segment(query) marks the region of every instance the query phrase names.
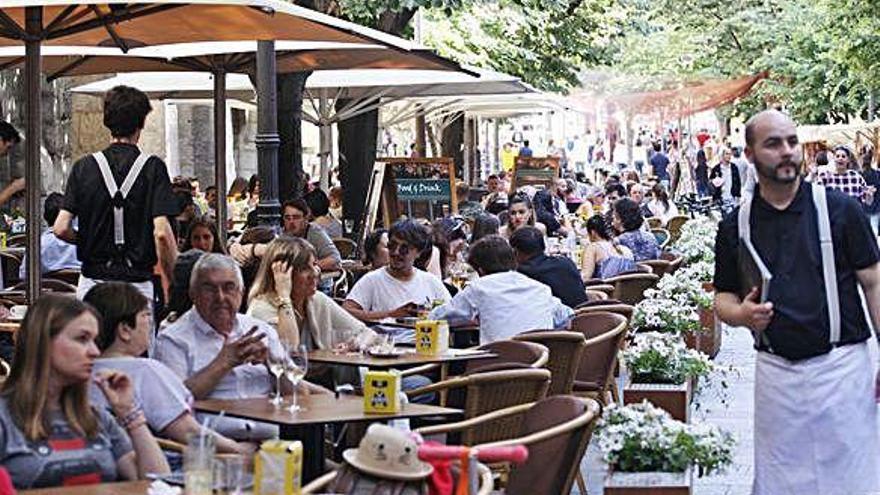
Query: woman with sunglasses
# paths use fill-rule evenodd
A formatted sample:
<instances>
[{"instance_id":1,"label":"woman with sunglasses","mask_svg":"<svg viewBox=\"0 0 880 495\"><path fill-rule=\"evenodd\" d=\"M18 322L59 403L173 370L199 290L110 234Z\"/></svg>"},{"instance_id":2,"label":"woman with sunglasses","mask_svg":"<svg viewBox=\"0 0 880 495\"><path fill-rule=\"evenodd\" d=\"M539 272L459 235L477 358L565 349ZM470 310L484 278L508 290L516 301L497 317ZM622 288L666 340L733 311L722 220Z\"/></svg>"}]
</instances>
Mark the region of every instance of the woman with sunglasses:
<instances>
[{"instance_id":1,"label":"woman with sunglasses","mask_svg":"<svg viewBox=\"0 0 880 495\"><path fill-rule=\"evenodd\" d=\"M540 230L542 234L546 236L547 230L544 224L536 221L536 215L532 203L527 194L522 191L511 196L508 203L507 219L507 223L499 229L499 234L508 240L510 236L517 229L527 225L532 226Z\"/></svg>"}]
</instances>

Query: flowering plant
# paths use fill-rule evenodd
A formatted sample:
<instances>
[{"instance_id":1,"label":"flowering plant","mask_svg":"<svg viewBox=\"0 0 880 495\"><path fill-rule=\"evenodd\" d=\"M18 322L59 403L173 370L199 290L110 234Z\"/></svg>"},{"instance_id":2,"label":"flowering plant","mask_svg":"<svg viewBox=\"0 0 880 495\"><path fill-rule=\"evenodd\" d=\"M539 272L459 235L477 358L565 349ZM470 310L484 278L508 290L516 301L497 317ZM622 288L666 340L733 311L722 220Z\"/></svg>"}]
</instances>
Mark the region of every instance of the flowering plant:
<instances>
[{"instance_id":1,"label":"flowering plant","mask_svg":"<svg viewBox=\"0 0 880 495\"><path fill-rule=\"evenodd\" d=\"M659 383L680 385L689 379L708 376L715 367L705 354L687 348L678 335L654 332L637 333L632 343L620 355L635 383Z\"/></svg>"},{"instance_id":2,"label":"flowering plant","mask_svg":"<svg viewBox=\"0 0 880 495\"><path fill-rule=\"evenodd\" d=\"M679 273L682 269L673 274L666 274L659 281L655 289L649 289L644 292L645 298L666 298L681 301L689 305L702 309L706 309L712 306L713 299L711 294L704 290L702 282L694 277L690 272Z\"/></svg>"},{"instance_id":3,"label":"flowering plant","mask_svg":"<svg viewBox=\"0 0 880 495\"><path fill-rule=\"evenodd\" d=\"M674 273L674 275L686 280L695 280L701 283L713 282L714 272L714 263L709 261L703 261L701 260L682 267Z\"/></svg>"},{"instance_id":4,"label":"flowering plant","mask_svg":"<svg viewBox=\"0 0 880 495\"><path fill-rule=\"evenodd\" d=\"M682 226L679 237L672 247L672 251L681 255L684 259L685 264L695 263L701 261L710 262L714 262L714 247L717 230L717 221L709 217L701 216L688 221Z\"/></svg>"},{"instance_id":5,"label":"flowering plant","mask_svg":"<svg viewBox=\"0 0 880 495\"><path fill-rule=\"evenodd\" d=\"M625 406L612 404L606 409L597 427L598 446L604 455L604 460L615 469L624 472L684 472L690 465L698 468L698 476L706 475L723 469L732 463L735 441L730 433L711 425L699 424L686 424L672 419L668 413L646 402Z\"/></svg>"},{"instance_id":6,"label":"flowering plant","mask_svg":"<svg viewBox=\"0 0 880 495\"><path fill-rule=\"evenodd\" d=\"M683 334L688 332L699 331L701 327L697 308L682 296L670 297L664 297L655 291L649 289L645 291L647 297L635 305L632 321L632 329L637 330L647 330Z\"/></svg>"}]
</instances>

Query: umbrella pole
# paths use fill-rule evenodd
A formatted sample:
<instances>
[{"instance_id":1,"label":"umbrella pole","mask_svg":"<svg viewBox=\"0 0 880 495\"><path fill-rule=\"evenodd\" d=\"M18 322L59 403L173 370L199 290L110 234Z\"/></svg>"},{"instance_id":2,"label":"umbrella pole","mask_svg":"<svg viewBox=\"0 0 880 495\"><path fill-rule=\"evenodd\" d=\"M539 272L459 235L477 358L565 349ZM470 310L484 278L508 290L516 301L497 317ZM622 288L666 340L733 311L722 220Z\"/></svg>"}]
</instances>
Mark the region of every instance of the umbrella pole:
<instances>
[{"instance_id":1,"label":"umbrella pole","mask_svg":"<svg viewBox=\"0 0 880 495\"><path fill-rule=\"evenodd\" d=\"M276 64L275 45L273 40L259 40L258 44L256 64L257 97L258 101L258 132L255 140L258 154L258 174L260 181L260 201L257 207L257 213L260 224L278 226L280 214L280 204L278 198L278 152L280 144L277 123Z\"/></svg>"},{"instance_id":2,"label":"umbrella pole","mask_svg":"<svg viewBox=\"0 0 880 495\"><path fill-rule=\"evenodd\" d=\"M215 69L213 73L214 81L214 148L216 196L217 200L216 211L217 232L221 246L225 246L227 234L226 228L227 224L226 193L227 187L226 178L226 72L222 69Z\"/></svg>"},{"instance_id":3,"label":"umbrella pole","mask_svg":"<svg viewBox=\"0 0 880 495\"><path fill-rule=\"evenodd\" d=\"M331 161L332 131L332 125L328 117L329 111L328 105L329 101L328 91L323 88L320 92L318 106L319 104L318 112L320 116L319 138L320 174L320 187L325 192L329 191L329 174Z\"/></svg>"},{"instance_id":4,"label":"umbrella pole","mask_svg":"<svg viewBox=\"0 0 880 495\"><path fill-rule=\"evenodd\" d=\"M41 129L41 97L40 92L42 15L43 11L41 6L30 6L25 8L25 29L28 36L25 42L26 127L25 156L26 198L27 278L27 300L32 305L40 294L41 287L41 273L40 238L41 234L40 203L41 192L40 159Z\"/></svg>"}]
</instances>

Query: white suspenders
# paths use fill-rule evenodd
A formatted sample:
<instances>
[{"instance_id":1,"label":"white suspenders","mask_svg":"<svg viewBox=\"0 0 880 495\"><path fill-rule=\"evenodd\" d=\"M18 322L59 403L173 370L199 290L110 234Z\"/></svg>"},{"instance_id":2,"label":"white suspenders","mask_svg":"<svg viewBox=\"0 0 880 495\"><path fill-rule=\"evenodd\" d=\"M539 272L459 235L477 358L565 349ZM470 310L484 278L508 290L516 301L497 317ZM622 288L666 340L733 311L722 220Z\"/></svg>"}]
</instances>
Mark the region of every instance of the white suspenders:
<instances>
[{"instance_id":1,"label":"white suspenders","mask_svg":"<svg viewBox=\"0 0 880 495\"><path fill-rule=\"evenodd\" d=\"M811 187L813 201L817 214L822 266L826 297L826 303L828 308L830 333L829 340L832 345L836 345L840 340L841 325L840 320L840 309L835 261L825 187L814 184ZM751 240L749 220L753 195L750 191L744 195L738 215L739 240L750 245ZM761 259L755 261L764 264Z\"/></svg>"},{"instance_id":2,"label":"white suspenders","mask_svg":"<svg viewBox=\"0 0 880 495\"><path fill-rule=\"evenodd\" d=\"M103 178L107 191L110 195L114 218L114 243L117 248L121 248L125 242L124 229L124 202L134 183L140 174L143 167L151 155L141 153L136 159L121 186L117 186L106 158L103 152L97 152L93 154Z\"/></svg>"}]
</instances>

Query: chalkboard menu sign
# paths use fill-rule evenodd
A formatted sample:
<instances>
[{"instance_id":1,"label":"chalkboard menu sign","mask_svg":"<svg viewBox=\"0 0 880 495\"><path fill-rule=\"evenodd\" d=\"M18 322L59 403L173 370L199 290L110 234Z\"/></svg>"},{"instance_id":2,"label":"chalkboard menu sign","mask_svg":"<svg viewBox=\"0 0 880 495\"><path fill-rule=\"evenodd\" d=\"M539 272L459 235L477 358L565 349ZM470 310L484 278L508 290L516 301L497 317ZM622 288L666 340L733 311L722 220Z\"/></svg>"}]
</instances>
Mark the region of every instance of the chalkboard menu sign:
<instances>
[{"instance_id":1,"label":"chalkboard menu sign","mask_svg":"<svg viewBox=\"0 0 880 495\"><path fill-rule=\"evenodd\" d=\"M455 192L455 168L451 158L385 158L380 161L384 163L386 176L393 182L395 199L391 201L393 213L398 217L426 218L432 220L457 211Z\"/></svg>"},{"instance_id":2,"label":"chalkboard menu sign","mask_svg":"<svg viewBox=\"0 0 880 495\"><path fill-rule=\"evenodd\" d=\"M515 161L513 172L513 179L511 182L511 193L524 186L531 185L540 189L545 188L550 188L560 175L559 157L517 157Z\"/></svg>"}]
</instances>

